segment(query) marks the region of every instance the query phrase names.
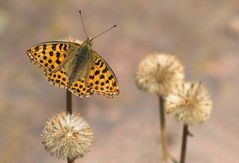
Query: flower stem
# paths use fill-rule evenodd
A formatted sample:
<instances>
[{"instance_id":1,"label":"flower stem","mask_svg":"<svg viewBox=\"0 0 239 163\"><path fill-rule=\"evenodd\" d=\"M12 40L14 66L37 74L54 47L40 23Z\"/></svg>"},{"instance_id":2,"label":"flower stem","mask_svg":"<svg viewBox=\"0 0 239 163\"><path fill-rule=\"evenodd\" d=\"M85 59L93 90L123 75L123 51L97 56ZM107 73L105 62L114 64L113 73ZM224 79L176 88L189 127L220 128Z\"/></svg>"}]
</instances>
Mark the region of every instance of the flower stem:
<instances>
[{"instance_id":1,"label":"flower stem","mask_svg":"<svg viewBox=\"0 0 239 163\"><path fill-rule=\"evenodd\" d=\"M72 95L70 91L66 90L66 111L68 114L72 114L73 110L72 112Z\"/></svg>"},{"instance_id":2,"label":"flower stem","mask_svg":"<svg viewBox=\"0 0 239 163\"><path fill-rule=\"evenodd\" d=\"M168 163L168 154L167 139L166 121L165 115L164 100L162 96L159 96L159 105L160 103L159 107L160 119L161 135L162 152L163 160L164 163Z\"/></svg>"},{"instance_id":3,"label":"flower stem","mask_svg":"<svg viewBox=\"0 0 239 163\"><path fill-rule=\"evenodd\" d=\"M186 124L184 124L183 129L182 143L181 150L180 163L185 163L186 151L187 141L187 137L189 132L188 131L188 125Z\"/></svg>"},{"instance_id":4,"label":"flower stem","mask_svg":"<svg viewBox=\"0 0 239 163\"><path fill-rule=\"evenodd\" d=\"M70 91L66 90L66 111L68 114L72 114L73 110L72 109L72 95ZM74 163L74 160L68 159L67 158L67 163Z\"/></svg>"},{"instance_id":5,"label":"flower stem","mask_svg":"<svg viewBox=\"0 0 239 163\"><path fill-rule=\"evenodd\" d=\"M67 159L67 163L74 163L74 160Z\"/></svg>"}]
</instances>

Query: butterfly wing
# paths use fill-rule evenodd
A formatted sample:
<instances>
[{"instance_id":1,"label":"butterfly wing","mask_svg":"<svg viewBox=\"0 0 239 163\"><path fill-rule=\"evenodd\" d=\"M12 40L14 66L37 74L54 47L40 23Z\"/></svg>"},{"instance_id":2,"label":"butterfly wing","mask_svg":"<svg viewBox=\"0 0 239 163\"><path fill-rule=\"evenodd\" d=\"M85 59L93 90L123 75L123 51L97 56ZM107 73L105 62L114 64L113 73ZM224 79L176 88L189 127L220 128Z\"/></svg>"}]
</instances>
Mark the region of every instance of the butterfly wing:
<instances>
[{"instance_id":1,"label":"butterfly wing","mask_svg":"<svg viewBox=\"0 0 239 163\"><path fill-rule=\"evenodd\" d=\"M85 79L85 74L83 74L85 70L82 70L82 74L81 78L76 81L73 83L72 84L69 89L70 92L82 98L91 96L93 93L93 91L91 87L90 86L86 86ZM46 72L45 75L49 82L53 85L66 89L68 89L69 85L68 87L69 80L66 74L66 72L64 68L63 68L60 70L52 73L50 72Z\"/></svg>"},{"instance_id":2,"label":"butterfly wing","mask_svg":"<svg viewBox=\"0 0 239 163\"><path fill-rule=\"evenodd\" d=\"M82 78L78 80L73 83L70 88L69 91L75 95L80 97L83 98L85 97L89 97L94 94L94 91L90 85L86 85L86 81L85 78Z\"/></svg>"},{"instance_id":3,"label":"butterfly wing","mask_svg":"<svg viewBox=\"0 0 239 163\"><path fill-rule=\"evenodd\" d=\"M69 79L66 72L64 67L63 67L59 70L55 72L50 72L46 71L45 74L45 76L51 84L65 89L69 89L72 93L83 98L84 97L89 97L89 95L91 95L90 87L87 87L85 82L87 71L87 63L83 65L83 67L78 74L79 74L79 79L73 82L74 83L69 83Z\"/></svg>"},{"instance_id":4,"label":"butterfly wing","mask_svg":"<svg viewBox=\"0 0 239 163\"><path fill-rule=\"evenodd\" d=\"M73 83L69 90L74 94L81 97L88 97L94 94L95 93L103 95L111 98L117 96L119 93L119 85L116 77L114 73L110 67L105 60L94 51L92 51L91 56L90 60L89 58L89 63L85 65L83 72L85 72L84 75L81 75L78 80Z\"/></svg>"},{"instance_id":5,"label":"butterfly wing","mask_svg":"<svg viewBox=\"0 0 239 163\"><path fill-rule=\"evenodd\" d=\"M94 92L91 86L91 85L88 84L87 77L89 73L89 70L90 62L88 61L84 63L79 73L78 74L78 79L72 83L70 87L69 86L69 91L77 96L80 96L81 98L85 97L89 97L89 96L93 95Z\"/></svg>"},{"instance_id":6,"label":"butterfly wing","mask_svg":"<svg viewBox=\"0 0 239 163\"><path fill-rule=\"evenodd\" d=\"M81 46L80 44L71 42L63 41L49 41L51 42L46 42L35 45L31 48L27 50L27 54L31 61L32 61L45 71L52 72L54 72L60 69L61 65L63 64L67 57L71 57L71 56L74 52L76 50Z\"/></svg>"},{"instance_id":7,"label":"butterfly wing","mask_svg":"<svg viewBox=\"0 0 239 163\"><path fill-rule=\"evenodd\" d=\"M113 71L107 63L97 52L93 51L92 50L91 66L89 69L90 72L89 73L87 80L89 84L92 88L97 94L100 94L111 98L117 96L119 93L119 85L116 77Z\"/></svg>"},{"instance_id":8,"label":"butterfly wing","mask_svg":"<svg viewBox=\"0 0 239 163\"><path fill-rule=\"evenodd\" d=\"M58 71L54 72L50 72L46 71L45 74L45 76L51 84L62 88L67 89L68 84L69 80L66 74L66 72L64 68L62 68Z\"/></svg>"}]
</instances>

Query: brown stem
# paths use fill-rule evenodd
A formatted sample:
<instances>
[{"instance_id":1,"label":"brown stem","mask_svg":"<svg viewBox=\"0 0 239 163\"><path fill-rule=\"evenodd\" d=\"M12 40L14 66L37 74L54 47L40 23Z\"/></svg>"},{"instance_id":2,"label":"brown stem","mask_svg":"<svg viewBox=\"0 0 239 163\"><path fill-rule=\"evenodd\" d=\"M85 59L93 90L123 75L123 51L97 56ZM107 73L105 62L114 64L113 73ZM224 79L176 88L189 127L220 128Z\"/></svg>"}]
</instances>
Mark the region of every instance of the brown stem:
<instances>
[{"instance_id":1,"label":"brown stem","mask_svg":"<svg viewBox=\"0 0 239 163\"><path fill-rule=\"evenodd\" d=\"M72 114L73 110L72 112L72 95L70 91L66 90L66 112L70 114Z\"/></svg>"},{"instance_id":2,"label":"brown stem","mask_svg":"<svg viewBox=\"0 0 239 163\"><path fill-rule=\"evenodd\" d=\"M67 158L67 163L74 163L76 161L68 159Z\"/></svg>"},{"instance_id":3,"label":"brown stem","mask_svg":"<svg viewBox=\"0 0 239 163\"><path fill-rule=\"evenodd\" d=\"M159 114L160 118L160 122L161 132L161 137L162 151L163 161L164 163L168 163L168 154L167 139L166 121L165 115L164 100L162 96L159 96L159 102L160 106L159 108L160 116Z\"/></svg>"},{"instance_id":4,"label":"brown stem","mask_svg":"<svg viewBox=\"0 0 239 163\"><path fill-rule=\"evenodd\" d=\"M72 95L70 91L66 90L66 111L68 114L72 114L73 110L72 109ZM74 160L67 159L67 163L74 163Z\"/></svg>"},{"instance_id":5,"label":"brown stem","mask_svg":"<svg viewBox=\"0 0 239 163\"><path fill-rule=\"evenodd\" d=\"M186 124L184 124L183 128L183 132L182 141L181 150L180 163L185 163L186 151L187 143L188 129L188 125Z\"/></svg>"}]
</instances>

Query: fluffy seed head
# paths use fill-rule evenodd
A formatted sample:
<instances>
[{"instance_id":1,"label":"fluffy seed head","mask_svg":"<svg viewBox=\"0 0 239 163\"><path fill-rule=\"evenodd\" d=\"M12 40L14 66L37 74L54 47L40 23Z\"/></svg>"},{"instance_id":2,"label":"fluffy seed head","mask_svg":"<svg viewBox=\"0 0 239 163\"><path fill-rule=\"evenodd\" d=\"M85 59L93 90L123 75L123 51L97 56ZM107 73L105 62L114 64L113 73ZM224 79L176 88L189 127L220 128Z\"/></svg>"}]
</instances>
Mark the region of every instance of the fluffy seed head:
<instances>
[{"instance_id":1,"label":"fluffy seed head","mask_svg":"<svg viewBox=\"0 0 239 163\"><path fill-rule=\"evenodd\" d=\"M167 95L171 90L176 83L181 82L184 78L184 68L180 61L176 59L173 55L161 54L156 53L149 55L139 64L138 69L136 73L136 83L139 89L149 92L158 94L159 95Z\"/></svg>"},{"instance_id":2,"label":"fluffy seed head","mask_svg":"<svg viewBox=\"0 0 239 163\"><path fill-rule=\"evenodd\" d=\"M65 40L67 41L76 43L81 44L82 44L82 41L74 38L70 36L67 36L69 37Z\"/></svg>"},{"instance_id":3,"label":"fluffy seed head","mask_svg":"<svg viewBox=\"0 0 239 163\"><path fill-rule=\"evenodd\" d=\"M57 114L50 118L47 123L43 131L42 132L42 142L46 150L52 154L50 155L52 155L60 159L68 159L73 160L79 157L83 157L85 153L89 151L90 146L92 145L93 139L93 131L85 120L81 117L79 113L67 114L64 112Z\"/></svg>"},{"instance_id":4,"label":"fluffy seed head","mask_svg":"<svg viewBox=\"0 0 239 163\"><path fill-rule=\"evenodd\" d=\"M209 118L211 110L212 110L212 102L208 94L208 92L206 88L199 82L185 82L177 85L173 90L166 98L165 105L166 111L175 115L177 119L181 120L184 123L190 125L198 124L205 121Z\"/></svg>"}]
</instances>

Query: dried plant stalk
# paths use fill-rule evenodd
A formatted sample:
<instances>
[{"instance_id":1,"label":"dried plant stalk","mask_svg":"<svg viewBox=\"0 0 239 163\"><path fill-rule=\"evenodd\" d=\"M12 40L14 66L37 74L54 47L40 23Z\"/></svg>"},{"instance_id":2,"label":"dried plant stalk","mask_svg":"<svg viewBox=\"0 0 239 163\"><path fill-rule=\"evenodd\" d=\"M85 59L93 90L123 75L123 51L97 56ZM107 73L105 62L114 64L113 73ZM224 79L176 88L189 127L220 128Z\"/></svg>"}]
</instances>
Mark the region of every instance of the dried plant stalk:
<instances>
[{"instance_id":1,"label":"dried plant stalk","mask_svg":"<svg viewBox=\"0 0 239 163\"><path fill-rule=\"evenodd\" d=\"M66 112L70 114L72 114L73 111L72 106L72 95L70 91L66 90ZM68 158L67 161L67 163L74 163L75 161Z\"/></svg>"},{"instance_id":2,"label":"dried plant stalk","mask_svg":"<svg viewBox=\"0 0 239 163\"><path fill-rule=\"evenodd\" d=\"M161 133L161 137L162 151L162 155L164 163L167 163L168 161L168 153L167 140L167 136L166 121L165 115L164 100L162 96L159 96L159 105L160 121Z\"/></svg>"}]
</instances>

